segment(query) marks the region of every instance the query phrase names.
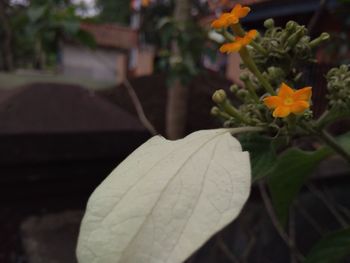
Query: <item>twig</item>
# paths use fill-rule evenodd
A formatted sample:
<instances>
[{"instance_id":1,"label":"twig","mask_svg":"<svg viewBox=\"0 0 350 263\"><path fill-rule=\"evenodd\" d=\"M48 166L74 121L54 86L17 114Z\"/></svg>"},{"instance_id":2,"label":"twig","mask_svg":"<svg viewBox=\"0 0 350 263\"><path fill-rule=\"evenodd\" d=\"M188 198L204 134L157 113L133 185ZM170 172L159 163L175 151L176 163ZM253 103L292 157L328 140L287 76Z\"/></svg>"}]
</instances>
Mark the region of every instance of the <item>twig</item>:
<instances>
[{"instance_id":1,"label":"twig","mask_svg":"<svg viewBox=\"0 0 350 263\"><path fill-rule=\"evenodd\" d=\"M323 185L323 189L325 194L330 200L333 204L338 210L340 212L348 219L346 220L350 220L350 210L346 207L338 202L337 201L331 193L328 187L324 186Z\"/></svg>"},{"instance_id":2,"label":"twig","mask_svg":"<svg viewBox=\"0 0 350 263\"><path fill-rule=\"evenodd\" d=\"M136 93L128 79L125 79L124 82L123 82L126 88L134 106L140 121L144 126L153 136L158 134L158 133L154 127L148 119L145 114L141 103Z\"/></svg>"},{"instance_id":3,"label":"twig","mask_svg":"<svg viewBox=\"0 0 350 263\"><path fill-rule=\"evenodd\" d=\"M296 206L301 214L308 222L316 231L317 232L322 236L326 233L325 232L321 226L318 223L307 211L298 201L296 204Z\"/></svg>"},{"instance_id":4,"label":"twig","mask_svg":"<svg viewBox=\"0 0 350 263\"><path fill-rule=\"evenodd\" d=\"M335 209L333 205L326 197L323 192L316 188L314 185L310 184L308 186L309 191L321 200L331 213L336 219L341 226L345 228L349 227L349 225L339 212Z\"/></svg>"},{"instance_id":5,"label":"twig","mask_svg":"<svg viewBox=\"0 0 350 263\"><path fill-rule=\"evenodd\" d=\"M223 240L221 236L219 234L217 237L217 242L218 246L220 249L225 255L229 260L231 262L236 263L240 263L239 259L234 255L226 245Z\"/></svg>"},{"instance_id":6,"label":"twig","mask_svg":"<svg viewBox=\"0 0 350 263\"><path fill-rule=\"evenodd\" d=\"M287 233L284 230L282 226L281 226L275 213L271 202L269 196L268 196L266 188L263 182L259 181L261 182L258 183L260 192L265 206L268 214L273 224L277 231L280 236L289 248L298 261L303 261L304 259L303 255L299 252L294 243L289 237Z\"/></svg>"},{"instance_id":7,"label":"twig","mask_svg":"<svg viewBox=\"0 0 350 263\"><path fill-rule=\"evenodd\" d=\"M250 239L246 248L243 253L242 258L242 262L247 262L248 256L249 258L250 253L256 242L256 240L255 236L251 236L251 239Z\"/></svg>"}]
</instances>

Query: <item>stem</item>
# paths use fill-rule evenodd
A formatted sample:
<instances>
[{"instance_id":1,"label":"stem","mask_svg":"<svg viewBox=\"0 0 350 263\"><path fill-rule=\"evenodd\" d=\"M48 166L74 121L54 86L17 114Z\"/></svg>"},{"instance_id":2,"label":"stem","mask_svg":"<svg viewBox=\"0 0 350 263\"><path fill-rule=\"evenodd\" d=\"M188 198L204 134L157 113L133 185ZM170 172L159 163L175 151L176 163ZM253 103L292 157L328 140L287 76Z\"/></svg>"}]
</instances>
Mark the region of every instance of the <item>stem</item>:
<instances>
[{"instance_id":1,"label":"stem","mask_svg":"<svg viewBox=\"0 0 350 263\"><path fill-rule=\"evenodd\" d=\"M265 89L266 91L272 95L276 95L274 90L270 84L265 78L259 70L255 63L251 57L246 47L242 47L239 53L242 59L242 60L247 67L256 77ZM246 33L239 23L232 25L232 29L235 34L240 37L244 37Z\"/></svg>"},{"instance_id":2,"label":"stem","mask_svg":"<svg viewBox=\"0 0 350 263\"><path fill-rule=\"evenodd\" d=\"M158 134L159 134L156 130L155 128L146 116L141 102L140 101L134 89L128 79L124 79L124 84L131 99L136 111L140 121L150 133L154 136Z\"/></svg>"},{"instance_id":3,"label":"stem","mask_svg":"<svg viewBox=\"0 0 350 263\"><path fill-rule=\"evenodd\" d=\"M325 143L337 153L350 163L350 153L345 150L342 146L338 144L334 138L328 133L324 130L320 130L322 131L317 131L317 134L321 140Z\"/></svg>"},{"instance_id":4,"label":"stem","mask_svg":"<svg viewBox=\"0 0 350 263\"><path fill-rule=\"evenodd\" d=\"M300 121L300 126L310 133L310 134L318 136L320 140L321 140L334 151L344 158L344 159L350 163L350 153L340 145L339 144L329 133L322 129L317 128L314 124L305 123L303 120L301 123Z\"/></svg>"},{"instance_id":5,"label":"stem","mask_svg":"<svg viewBox=\"0 0 350 263\"><path fill-rule=\"evenodd\" d=\"M223 32L223 35L228 41L233 42L235 39L235 37L225 29Z\"/></svg>"},{"instance_id":6,"label":"stem","mask_svg":"<svg viewBox=\"0 0 350 263\"><path fill-rule=\"evenodd\" d=\"M258 127L246 126L247 127L231 128L230 131L232 135L246 132L258 132L265 131L266 129L262 127Z\"/></svg>"},{"instance_id":7,"label":"stem","mask_svg":"<svg viewBox=\"0 0 350 263\"><path fill-rule=\"evenodd\" d=\"M223 111L240 121L241 123L245 123L245 124L249 125L249 121L241 115L237 109L226 99L222 104L219 104L220 107L222 107Z\"/></svg>"},{"instance_id":8,"label":"stem","mask_svg":"<svg viewBox=\"0 0 350 263\"><path fill-rule=\"evenodd\" d=\"M258 105L260 102L259 96L257 94L254 87L253 87L252 83L249 78L245 80L244 81L245 85L247 89L251 96Z\"/></svg>"},{"instance_id":9,"label":"stem","mask_svg":"<svg viewBox=\"0 0 350 263\"><path fill-rule=\"evenodd\" d=\"M274 95L276 94L274 90L270 84L265 78L262 74L257 67L255 63L250 56L248 51L246 47L242 47L239 53L242 59L242 60L249 70L255 75L258 80L262 85L265 89L266 91L272 95Z\"/></svg>"},{"instance_id":10,"label":"stem","mask_svg":"<svg viewBox=\"0 0 350 263\"><path fill-rule=\"evenodd\" d=\"M285 242L289 249L298 260L298 261L303 262L304 258L288 235L280 224L273 208L271 201L269 197L265 186L263 182L260 181L258 184L262 199L264 204L266 208L266 210L275 228L282 239Z\"/></svg>"}]
</instances>

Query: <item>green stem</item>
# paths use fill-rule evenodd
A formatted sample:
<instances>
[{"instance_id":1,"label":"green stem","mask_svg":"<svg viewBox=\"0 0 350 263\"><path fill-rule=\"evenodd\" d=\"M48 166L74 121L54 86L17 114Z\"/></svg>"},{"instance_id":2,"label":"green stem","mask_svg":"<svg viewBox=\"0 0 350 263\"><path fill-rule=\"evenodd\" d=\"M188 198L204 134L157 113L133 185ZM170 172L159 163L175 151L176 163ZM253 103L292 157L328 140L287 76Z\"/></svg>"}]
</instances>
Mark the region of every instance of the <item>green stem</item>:
<instances>
[{"instance_id":1,"label":"green stem","mask_svg":"<svg viewBox=\"0 0 350 263\"><path fill-rule=\"evenodd\" d=\"M249 78L245 79L247 80L244 80L245 85L248 90L248 91L255 102L255 103L259 104L260 102L259 96L257 94L254 87Z\"/></svg>"},{"instance_id":2,"label":"green stem","mask_svg":"<svg viewBox=\"0 0 350 263\"><path fill-rule=\"evenodd\" d=\"M337 153L350 163L350 153L345 150L342 146L338 144L334 138L328 133L324 130L320 130L322 131L317 131L317 134L324 143L325 143Z\"/></svg>"},{"instance_id":3,"label":"green stem","mask_svg":"<svg viewBox=\"0 0 350 263\"><path fill-rule=\"evenodd\" d=\"M248 51L246 47L242 47L239 53L242 59L242 60L249 70L253 73L264 88L265 88L266 92L270 93L272 95L276 95L275 91L274 90L270 84L265 78L259 70L256 65L252 58L250 56Z\"/></svg>"},{"instance_id":4,"label":"green stem","mask_svg":"<svg viewBox=\"0 0 350 263\"><path fill-rule=\"evenodd\" d=\"M255 63L251 57L246 47L242 47L239 53L242 59L242 60L249 70L254 74L265 89L266 91L272 95L276 94L274 90L268 81L267 81L259 70ZM232 29L237 36L243 37L246 33L239 23L232 25Z\"/></svg>"},{"instance_id":5,"label":"green stem","mask_svg":"<svg viewBox=\"0 0 350 263\"><path fill-rule=\"evenodd\" d=\"M267 52L261 45L257 43L253 40L249 45L253 46L252 47L260 52L265 55L267 54Z\"/></svg>"},{"instance_id":6,"label":"green stem","mask_svg":"<svg viewBox=\"0 0 350 263\"><path fill-rule=\"evenodd\" d=\"M222 35L223 33L223 35L226 39L227 40L231 42L233 42L235 39L235 37L225 29L225 31L224 29Z\"/></svg>"},{"instance_id":7,"label":"green stem","mask_svg":"<svg viewBox=\"0 0 350 263\"><path fill-rule=\"evenodd\" d=\"M224 102L219 105L223 110L225 112L231 116L238 120L242 123L249 125L250 124L248 120L242 116L236 108L227 100L224 101Z\"/></svg>"},{"instance_id":8,"label":"green stem","mask_svg":"<svg viewBox=\"0 0 350 263\"><path fill-rule=\"evenodd\" d=\"M241 127L229 129L231 130L231 134L236 134L246 132L259 132L267 130L265 129L267 128L259 127L255 127L248 126L244 127Z\"/></svg>"}]
</instances>

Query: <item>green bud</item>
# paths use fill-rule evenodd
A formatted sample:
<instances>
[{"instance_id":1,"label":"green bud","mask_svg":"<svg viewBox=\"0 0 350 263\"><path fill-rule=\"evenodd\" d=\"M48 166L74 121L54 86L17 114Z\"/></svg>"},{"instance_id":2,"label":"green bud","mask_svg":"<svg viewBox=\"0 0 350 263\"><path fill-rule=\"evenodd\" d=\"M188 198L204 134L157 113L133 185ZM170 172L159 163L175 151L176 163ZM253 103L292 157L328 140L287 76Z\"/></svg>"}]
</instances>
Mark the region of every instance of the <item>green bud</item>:
<instances>
[{"instance_id":1,"label":"green bud","mask_svg":"<svg viewBox=\"0 0 350 263\"><path fill-rule=\"evenodd\" d=\"M282 69L272 66L270 67L269 67L267 71L268 71L269 77L272 79L277 79L284 75L284 71Z\"/></svg>"},{"instance_id":2,"label":"green bud","mask_svg":"<svg viewBox=\"0 0 350 263\"><path fill-rule=\"evenodd\" d=\"M286 29L289 31L294 31L296 27L298 24L294 21L288 21L286 25Z\"/></svg>"},{"instance_id":3,"label":"green bud","mask_svg":"<svg viewBox=\"0 0 350 263\"><path fill-rule=\"evenodd\" d=\"M325 32L323 32L320 36L320 38L324 41L329 39L330 37L329 33Z\"/></svg>"},{"instance_id":4,"label":"green bud","mask_svg":"<svg viewBox=\"0 0 350 263\"><path fill-rule=\"evenodd\" d=\"M243 81L247 81L249 78L249 74L246 72L244 72L240 74L240 79Z\"/></svg>"},{"instance_id":5,"label":"green bud","mask_svg":"<svg viewBox=\"0 0 350 263\"><path fill-rule=\"evenodd\" d=\"M248 91L244 89L240 89L239 91L238 89L237 96L237 97L241 99L245 99L248 95Z\"/></svg>"},{"instance_id":6,"label":"green bud","mask_svg":"<svg viewBox=\"0 0 350 263\"><path fill-rule=\"evenodd\" d=\"M237 84L234 84L230 86L230 90L232 93L236 93L237 92L239 88Z\"/></svg>"},{"instance_id":7,"label":"green bud","mask_svg":"<svg viewBox=\"0 0 350 263\"><path fill-rule=\"evenodd\" d=\"M211 113L210 111L211 115L215 116L219 116L220 114L220 109L218 107L214 106L213 108L212 106Z\"/></svg>"},{"instance_id":8,"label":"green bud","mask_svg":"<svg viewBox=\"0 0 350 263\"><path fill-rule=\"evenodd\" d=\"M220 104L224 102L227 98L226 92L222 89L215 91L212 97L212 99L215 103Z\"/></svg>"},{"instance_id":9,"label":"green bud","mask_svg":"<svg viewBox=\"0 0 350 263\"><path fill-rule=\"evenodd\" d=\"M271 18L270 18L264 21L264 27L268 29L273 28L275 25L274 20Z\"/></svg>"},{"instance_id":10,"label":"green bud","mask_svg":"<svg viewBox=\"0 0 350 263\"><path fill-rule=\"evenodd\" d=\"M329 39L330 37L331 36L327 33L322 33L319 37L311 41L309 45L310 45L311 48L314 48L321 44L323 42Z\"/></svg>"},{"instance_id":11,"label":"green bud","mask_svg":"<svg viewBox=\"0 0 350 263\"><path fill-rule=\"evenodd\" d=\"M300 26L296 32L294 33L287 39L286 46L291 47L291 48L295 46L302 37L303 36L305 32L305 28L304 26Z\"/></svg>"},{"instance_id":12,"label":"green bud","mask_svg":"<svg viewBox=\"0 0 350 263\"><path fill-rule=\"evenodd\" d=\"M339 67L340 71L347 72L349 68L347 65L342 65Z\"/></svg>"}]
</instances>

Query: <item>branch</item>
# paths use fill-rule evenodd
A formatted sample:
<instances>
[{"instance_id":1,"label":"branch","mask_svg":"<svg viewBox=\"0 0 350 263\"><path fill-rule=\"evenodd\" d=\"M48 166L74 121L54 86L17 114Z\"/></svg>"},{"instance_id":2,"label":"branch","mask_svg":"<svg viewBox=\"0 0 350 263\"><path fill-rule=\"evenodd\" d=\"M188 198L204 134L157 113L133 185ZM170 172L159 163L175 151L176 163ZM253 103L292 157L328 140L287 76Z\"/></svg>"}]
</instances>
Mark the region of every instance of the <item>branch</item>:
<instances>
[{"instance_id":1,"label":"branch","mask_svg":"<svg viewBox=\"0 0 350 263\"><path fill-rule=\"evenodd\" d=\"M344 228L350 227L349 226L349 225L340 213L335 209L333 205L327 198L322 191L321 191L311 184L309 184L308 187L309 191L321 200L326 207L327 207L330 212L336 219L340 225Z\"/></svg>"},{"instance_id":2,"label":"branch","mask_svg":"<svg viewBox=\"0 0 350 263\"><path fill-rule=\"evenodd\" d=\"M145 114L141 103L136 93L128 79L125 79L123 83L125 86L131 99L137 113L139 119L146 129L154 136L158 134L159 134L151 123L148 119Z\"/></svg>"},{"instance_id":3,"label":"branch","mask_svg":"<svg viewBox=\"0 0 350 263\"><path fill-rule=\"evenodd\" d=\"M226 245L222 238L220 234L217 237L217 242L218 246L220 249L225 255L229 260L230 262L235 263L240 263L239 259L234 255Z\"/></svg>"},{"instance_id":4,"label":"branch","mask_svg":"<svg viewBox=\"0 0 350 263\"><path fill-rule=\"evenodd\" d=\"M318 224L318 223L308 212L301 204L300 202L297 202L296 205L297 208L300 213L310 225L314 228L316 232L322 236L324 236L325 232L323 229L323 227Z\"/></svg>"},{"instance_id":5,"label":"branch","mask_svg":"<svg viewBox=\"0 0 350 263\"><path fill-rule=\"evenodd\" d=\"M265 186L263 182L260 181L258 184L261 195L268 214L272 222L272 223L280 236L289 248L290 250L298 261L303 261L304 259L303 255L299 252L294 243L289 237L287 233L285 232L283 228L279 222L277 217L274 211L271 201L269 197Z\"/></svg>"}]
</instances>

